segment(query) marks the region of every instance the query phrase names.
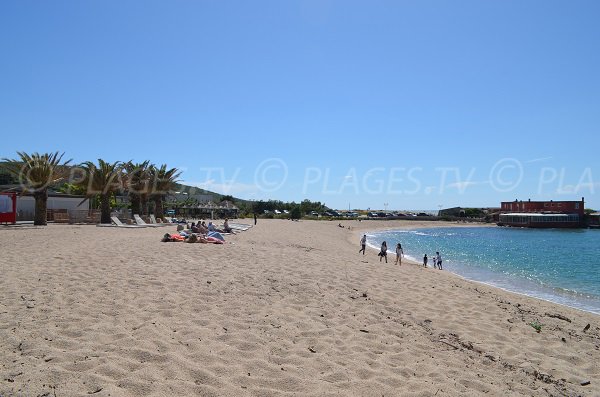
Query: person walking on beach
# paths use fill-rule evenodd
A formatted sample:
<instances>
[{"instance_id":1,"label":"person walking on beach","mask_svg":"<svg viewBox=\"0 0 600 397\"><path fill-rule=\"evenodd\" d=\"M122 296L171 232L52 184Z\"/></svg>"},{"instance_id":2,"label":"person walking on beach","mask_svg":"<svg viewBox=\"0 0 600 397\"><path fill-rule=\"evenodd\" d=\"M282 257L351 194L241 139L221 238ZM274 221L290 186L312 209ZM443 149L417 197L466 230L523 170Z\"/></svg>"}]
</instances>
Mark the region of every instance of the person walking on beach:
<instances>
[{"instance_id":1,"label":"person walking on beach","mask_svg":"<svg viewBox=\"0 0 600 397\"><path fill-rule=\"evenodd\" d=\"M360 248L359 253L362 251L363 255L365 255L366 244L366 240L367 240L366 234L364 234L360 241L361 246L361 250Z\"/></svg>"},{"instance_id":2,"label":"person walking on beach","mask_svg":"<svg viewBox=\"0 0 600 397\"><path fill-rule=\"evenodd\" d=\"M253 213L254 221L254 225L258 224L257 223L257 216L256 212Z\"/></svg>"},{"instance_id":3,"label":"person walking on beach","mask_svg":"<svg viewBox=\"0 0 600 397\"><path fill-rule=\"evenodd\" d=\"M385 257L385 261L387 264L387 244L384 240L381 246L381 250L379 254L378 255L380 258L380 262L383 260L381 259Z\"/></svg>"},{"instance_id":4,"label":"person walking on beach","mask_svg":"<svg viewBox=\"0 0 600 397\"><path fill-rule=\"evenodd\" d=\"M401 265L401 260L404 254L403 255L403 250L401 245L402 244L398 243L396 249L396 260L395 264L397 265Z\"/></svg>"},{"instance_id":5,"label":"person walking on beach","mask_svg":"<svg viewBox=\"0 0 600 397\"><path fill-rule=\"evenodd\" d=\"M435 263L440 271L441 269L442 271L442 257L439 252L436 252Z\"/></svg>"},{"instance_id":6,"label":"person walking on beach","mask_svg":"<svg viewBox=\"0 0 600 397\"><path fill-rule=\"evenodd\" d=\"M423 261L423 267L427 267L428 259L427 254L424 254Z\"/></svg>"}]
</instances>

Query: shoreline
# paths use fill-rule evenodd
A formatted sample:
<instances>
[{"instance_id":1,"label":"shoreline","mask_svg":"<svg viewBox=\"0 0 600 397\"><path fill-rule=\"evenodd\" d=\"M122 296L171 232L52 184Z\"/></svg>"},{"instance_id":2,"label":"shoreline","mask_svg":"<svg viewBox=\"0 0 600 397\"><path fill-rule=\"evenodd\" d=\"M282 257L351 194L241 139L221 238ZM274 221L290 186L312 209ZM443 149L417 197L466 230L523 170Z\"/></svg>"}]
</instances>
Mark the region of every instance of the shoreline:
<instances>
[{"instance_id":1,"label":"shoreline","mask_svg":"<svg viewBox=\"0 0 600 397\"><path fill-rule=\"evenodd\" d=\"M357 245L364 233L369 232L376 233L397 230L406 230L430 228L464 227L470 228L477 227L499 227L494 224L468 223L462 223L443 221L418 221L396 220L383 221L373 220L372 222L377 223L375 228L366 226L364 223L369 221L358 222L358 226L356 223L347 224L351 222L347 222L345 226L342 222L342 226L348 227L349 225L354 233L354 239L347 239L352 244ZM416 265L423 265L420 263L415 260L406 259L406 262ZM389 222L394 222L395 226L383 225ZM376 251L379 249L372 246L366 245Z\"/></svg>"},{"instance_id":2,"label":"shoreline","mask_svg":"<svg viewBox=\"0 0 600 397\"><path fill-rule=\"evenodd\" d=\"M496 225L484 224L458 224L454 222L444 222L440 225L440 221L432 221L414 222L418 224L414 226L409 223L415 221L397 221L402 223L393 227L378 227L377 229L365 228L360 228L360 232L356 232L356 241L358 241L364 232L374 233L389 232L397 230L407 230L430 229L443 228L466 227L497 227ZM466 281L477 283L492 288L496 288L502 291L545 302L562 306L566 308L580 311L591 315L600 316L600 312L593 311L589 309L573 306L553 300L543 298L532 293L528 293L518 290L518 288L511 289L486 281L468 277L468 276L445 269L447 273L460 278ZM422 263L412 259L403 258L402 262L422 267ZM379 248L369 244L366 246L376 253ZM395 252L390 255L395 258ZM575 297L569 299L578 300ZM431 269L430 264L427 269ZM560 298L559 294L556 298Z\"/></svg>"},{"instance_id":3,"label":"shoreline","mask_svg":"<svg viewBox=\"0 0 600 397\"><path fill-rule=\"evenodd\" d=\"M158 242L164 233L173 233L172 227L129 229L66 225L0 231L4 254L0 264L0 394L128 396L166 395L323 396L348 395L374 396L491 395L545 396L550 394L597 396L600 392L600 321L599 316L464 279L451 273L412 266L381 265L372 249L359 257L357 231L337 227L338 222L259 220L254 228L227 237L224 245ZM540 326L539 334L531 324Z\"/></svg>"}]
</instances>

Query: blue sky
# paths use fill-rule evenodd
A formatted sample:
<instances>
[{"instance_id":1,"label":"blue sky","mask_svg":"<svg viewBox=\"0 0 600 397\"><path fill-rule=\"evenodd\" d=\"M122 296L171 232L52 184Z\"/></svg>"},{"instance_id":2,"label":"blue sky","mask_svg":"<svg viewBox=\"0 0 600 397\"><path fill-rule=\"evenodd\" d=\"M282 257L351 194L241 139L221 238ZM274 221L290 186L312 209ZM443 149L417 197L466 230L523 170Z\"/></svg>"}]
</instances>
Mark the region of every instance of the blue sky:
<instances>
[{"instance_id":1,"label":"blue sky","mask_svg":"<svg viewBox=\"0 0 600 397\"><path fill-rule=\"evenodd\" d=\"M585 195L587 206L600 208L600 165L597 140L600 131L600 1L322 1L55 1L49 2L17 1L0 3L0 111L1 157L15 158L17 151L63 151L76 162L93 159L150 161L183 169L182 181L247 199L318 200L336 208L436 209L440 206L498 206L500 201L519 199L578 199Z\"/></svg>"}]
</instances>

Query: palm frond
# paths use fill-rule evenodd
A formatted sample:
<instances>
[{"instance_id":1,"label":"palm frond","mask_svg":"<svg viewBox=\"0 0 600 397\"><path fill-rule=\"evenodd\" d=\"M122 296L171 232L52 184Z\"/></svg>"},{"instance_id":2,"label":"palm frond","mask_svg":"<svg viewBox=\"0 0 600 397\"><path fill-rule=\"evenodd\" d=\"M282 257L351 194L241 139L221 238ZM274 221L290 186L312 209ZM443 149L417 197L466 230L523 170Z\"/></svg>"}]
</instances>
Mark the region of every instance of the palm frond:
<instances>
[{"instance_id":1,"label":"palm frond","mask_svg":"<svg viewBox=\"0 0 600 397\"><path fill-rule=\"evenodd\" d=\"M24 152L17 152L19 159L2 159L6 162L5 169L17 178L24 191L28 191L35 192L42 191L66 178L69 171L68 165L72 160L70 159L64 162L62 160L64 153L57 152L40 154L36 152L31 154Z\"/></svg>"}]
</instances>

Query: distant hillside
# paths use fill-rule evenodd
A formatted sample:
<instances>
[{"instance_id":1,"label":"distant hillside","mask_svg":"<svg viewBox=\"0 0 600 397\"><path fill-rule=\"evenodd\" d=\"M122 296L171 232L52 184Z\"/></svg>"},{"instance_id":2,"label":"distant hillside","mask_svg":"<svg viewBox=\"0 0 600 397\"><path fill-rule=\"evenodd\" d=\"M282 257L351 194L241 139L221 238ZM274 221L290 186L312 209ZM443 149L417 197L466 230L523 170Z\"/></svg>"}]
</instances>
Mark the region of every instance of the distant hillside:
<instances>
[{"instance_id":1,"label":"distant hillside","mask_svg":"<svg viewBox=\"0 0 600 397\"><path fill-rule=\"evenodd\" d=\"M223 200L223 199L227 199L231 200L231 197L237 203L247 203L250 201L229 195L225 195L214 192L197 187L183 184L176 184L176 187L172 190L175 192L186 193L189 195L209 195L214 197L213 202L219 202Z\"/></svg>"}]
</instances>

